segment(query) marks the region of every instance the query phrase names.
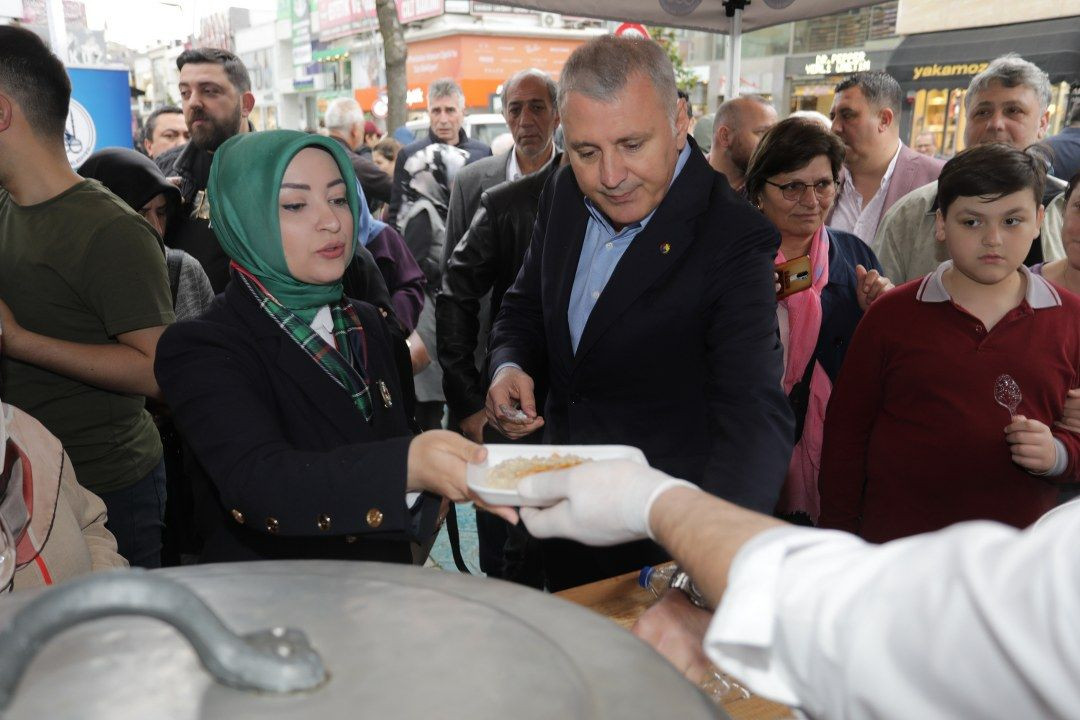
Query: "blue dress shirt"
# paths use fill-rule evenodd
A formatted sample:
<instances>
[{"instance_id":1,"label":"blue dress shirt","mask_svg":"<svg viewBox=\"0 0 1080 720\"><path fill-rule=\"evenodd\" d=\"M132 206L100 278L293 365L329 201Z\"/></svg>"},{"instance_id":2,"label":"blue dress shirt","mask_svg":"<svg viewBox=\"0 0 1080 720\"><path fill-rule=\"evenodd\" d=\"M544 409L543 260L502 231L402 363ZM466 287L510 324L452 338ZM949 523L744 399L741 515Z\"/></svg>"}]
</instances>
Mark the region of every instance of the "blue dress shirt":
<instances>
[{"instance_id":1,"label":"blue dress shirt","mask_svg":"<svg viewBox=\"0 0 1080 720\"><path fill-rule=\"evenodd\" d=\"M571 292L567 315L572 344L575 354L589 316L612 275L619 261L635 237L643 231L655 213L655 209L644 218L616 232L600 210L586 196L584 200L589 217ZM691 152L690 143L686 143L679 155L670 185L680 174Z\"/></svg>"}]
</instances>

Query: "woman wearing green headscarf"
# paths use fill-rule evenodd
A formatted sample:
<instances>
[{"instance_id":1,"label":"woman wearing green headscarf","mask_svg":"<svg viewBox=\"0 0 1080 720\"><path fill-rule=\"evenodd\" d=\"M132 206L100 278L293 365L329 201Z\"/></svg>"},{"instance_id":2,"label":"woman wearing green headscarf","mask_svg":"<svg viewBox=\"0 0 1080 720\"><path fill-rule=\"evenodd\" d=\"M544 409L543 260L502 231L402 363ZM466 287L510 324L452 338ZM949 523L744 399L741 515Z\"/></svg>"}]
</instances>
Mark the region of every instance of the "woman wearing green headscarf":
<instances>
[{"instance_id":1,"label":"woman wearing green headscarf","mask_svg":"<svg viewBox=\"0 0 1080 720\"><path fill-rule=\"evenodd\" d=\"M214 485L206 500L204 562L283 558L342 558L411 562L411 543L423 543L433 533L441 495L455 502L470 499L465 484L465 463L483 460L483 448L444 430L413 436L403 408L401 386L382 318L372 306L343 297L341 278L361 237L373 223L350 163L337 142L289 130L236 135L215 152L207 189L213 230L232 261L230 285L200 319L172 325L161 338L155 365L156 376L180 429Z\"/></svg>"}]
</instances>

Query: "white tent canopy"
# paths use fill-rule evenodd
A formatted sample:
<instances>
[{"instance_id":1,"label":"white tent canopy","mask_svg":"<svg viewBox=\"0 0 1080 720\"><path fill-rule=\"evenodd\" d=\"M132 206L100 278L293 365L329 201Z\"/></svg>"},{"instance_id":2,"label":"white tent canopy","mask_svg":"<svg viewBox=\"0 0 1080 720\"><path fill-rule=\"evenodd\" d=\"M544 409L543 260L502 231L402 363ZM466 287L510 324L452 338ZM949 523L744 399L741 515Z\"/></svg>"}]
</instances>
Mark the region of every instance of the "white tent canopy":
<instances>
[{"instance_id":1,"label":"white tent canopy","mask_svg":"<svg viewBox=\"0 0 1080 720\"><path fill-rule=\"evenodd\" d=\"M742 32L809 18L832 14L873 4L882 0L501 0L503 4L575 16L591 17L626 22L634 22L657 26L675 27L727 34L732 37L732 46L729 55L729 86L732 90L731 96L738 95L740 68L741 40Z\"/></svg>"}]
</instances>

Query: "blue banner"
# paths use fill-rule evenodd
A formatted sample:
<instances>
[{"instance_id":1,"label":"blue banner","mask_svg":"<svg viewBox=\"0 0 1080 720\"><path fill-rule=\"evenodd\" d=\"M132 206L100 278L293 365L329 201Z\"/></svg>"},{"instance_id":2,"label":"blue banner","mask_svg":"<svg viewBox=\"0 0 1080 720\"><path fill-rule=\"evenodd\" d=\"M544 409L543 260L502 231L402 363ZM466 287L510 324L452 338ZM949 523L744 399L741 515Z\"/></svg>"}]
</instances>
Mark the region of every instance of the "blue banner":
<instances>
[{"instance_id":1,"label":"blue banner","mask_svg":"<svg viewBox=\"0 0 1080 720\"><path fill-rule=\"evenodd\" d=\"M72 84L72 99L65 134L65 142L69 161L73 168L77 168L95 151L108 147L132 148L132 119L130 105L129 75L126 69L68 67L68 74Z\"/></svg>"}]
</instances>

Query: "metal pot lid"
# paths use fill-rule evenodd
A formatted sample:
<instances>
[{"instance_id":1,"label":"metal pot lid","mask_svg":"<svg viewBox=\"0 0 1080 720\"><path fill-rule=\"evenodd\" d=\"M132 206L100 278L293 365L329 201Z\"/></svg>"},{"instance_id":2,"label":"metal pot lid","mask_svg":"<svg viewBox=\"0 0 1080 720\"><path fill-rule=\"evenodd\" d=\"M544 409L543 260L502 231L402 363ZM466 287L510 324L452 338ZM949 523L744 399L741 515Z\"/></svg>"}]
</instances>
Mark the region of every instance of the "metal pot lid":
<instances>
[{"instance_id":1,"label":"metal pot lid","mask_svg":"<svg viewBox=\"0 0 1080 720\"><path fill-rule=\"evenodd\" d=\"M149 574L173 579L195 592L234 631L241 634L282 626L302 630L323 661L329 678L314 690L277 695L239 690L216 683L203 667L189 643L169 625L151 618L111 617L77 625L47 642L21 679L5 717L11 720L150 718L167 720L371 717L384 718L556 719L618 720L661 717L726 718L725 714L648 646L610 621L574 604L514 584L413 567L376 563L321 561L274 561L171 568ZM38 593L10 596L0 609L0 628Z\"/></svg>"}]
</instances>

